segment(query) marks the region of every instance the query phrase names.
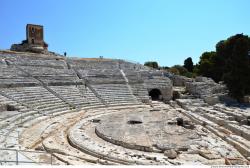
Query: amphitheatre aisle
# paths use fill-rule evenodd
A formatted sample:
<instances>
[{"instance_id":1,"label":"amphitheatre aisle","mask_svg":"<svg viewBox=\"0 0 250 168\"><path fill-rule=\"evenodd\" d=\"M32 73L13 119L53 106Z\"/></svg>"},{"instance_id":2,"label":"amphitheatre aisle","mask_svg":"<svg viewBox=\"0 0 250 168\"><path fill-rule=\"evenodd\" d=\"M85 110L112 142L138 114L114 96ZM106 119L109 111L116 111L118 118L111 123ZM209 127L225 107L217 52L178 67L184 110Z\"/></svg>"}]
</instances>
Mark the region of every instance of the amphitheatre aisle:
<instances>
[{"instance_id":1,"label":"amphitheatre aisle","mask_svg":"<svg viewBox=\"0 0 250 168\"><path fill-rule=\"evenodd\" d=\"M249 164L250 158L250 108L236 104L229 106L222 102L234 102L228 97L226 87L209 79L200 77L195 79L183 78L163 71L153 70L138 64L116 59L107 59L103 58L91 59L72 58L54 54L43 54L7 51L0 51L0 164L4 165L23 164L46 164L65 165L94 164L115 165L119 164L162 165L201 164L211 165L224 164Z\"/></svg>"}]
</instances>

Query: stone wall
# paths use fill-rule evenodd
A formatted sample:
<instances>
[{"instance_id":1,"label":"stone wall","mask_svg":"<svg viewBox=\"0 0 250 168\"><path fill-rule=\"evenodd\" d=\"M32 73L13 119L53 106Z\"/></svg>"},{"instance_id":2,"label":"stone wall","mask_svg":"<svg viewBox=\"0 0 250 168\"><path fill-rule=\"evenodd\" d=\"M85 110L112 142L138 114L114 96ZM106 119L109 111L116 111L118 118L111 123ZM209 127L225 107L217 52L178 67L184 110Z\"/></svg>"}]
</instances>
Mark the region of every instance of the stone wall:
<instances>
[{"instance_id":1,"label":"stone wall","mask_svg":"<svg viewBox=\"0 0 250 168\"><path fill-rule=\"evenodd\" d=\"M30 44L35 44L41 46L45 45L44 44L43 35L43 26L39 25L27 24L26 29L26 37L29 45Z\"/></svg>"}]
</instances>

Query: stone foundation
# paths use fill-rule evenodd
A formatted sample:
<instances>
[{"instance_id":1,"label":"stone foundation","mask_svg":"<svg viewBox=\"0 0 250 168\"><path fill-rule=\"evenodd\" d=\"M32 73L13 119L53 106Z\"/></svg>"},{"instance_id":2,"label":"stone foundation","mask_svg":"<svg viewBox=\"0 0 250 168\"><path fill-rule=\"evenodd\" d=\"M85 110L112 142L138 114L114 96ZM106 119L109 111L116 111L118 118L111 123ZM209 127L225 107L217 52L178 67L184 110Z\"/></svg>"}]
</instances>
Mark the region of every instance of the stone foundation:
<instances>
[{"instance_id":1,"label":"stone foundation","mask_svg":"<svg viewBox=\"0 0 250 168\"><path fill-rule=\"evenodd\" d=\"M26 52L40 53L47 54L49 53L47 49L41 46L28 44L26 43L22 44L13 44L10 49L11 51Z\"/></svg>"}]
</instances>

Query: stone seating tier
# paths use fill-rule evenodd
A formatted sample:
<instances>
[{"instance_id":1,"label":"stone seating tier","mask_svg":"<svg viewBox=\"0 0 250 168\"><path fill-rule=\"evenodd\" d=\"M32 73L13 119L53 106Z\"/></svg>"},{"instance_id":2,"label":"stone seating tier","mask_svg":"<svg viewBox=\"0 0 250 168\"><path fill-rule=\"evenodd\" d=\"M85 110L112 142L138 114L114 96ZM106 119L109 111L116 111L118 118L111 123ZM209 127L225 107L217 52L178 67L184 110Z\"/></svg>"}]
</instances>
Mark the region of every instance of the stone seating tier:
<instances>
[{"instance_id":1,"label":"stone seating tier","mask_svg":"<svg viewBox=\"0 0 250 168\"><path fill-rule=\"evenodd\" d=\"M0 70L0 87L4 87L21 86L31 86L40 85L38 81L33 78L29 76L25 73L14 67L8 66L10 67L2 67L1 65Z\"/></svg>"},{"instance_id":2,"label":"stone seating tier","mask_svg":"<svg viewBox=\"0 0 250 168\"><path fill-rule=\"evenodd\" d=\"M148 88L168 88L172 87L172 83L170 79L165 77L153 77L149 79L146 79L144 80Z\"/></svg>"},{"instance_id":3,"label":"stone seating tier","mask_svg":"<svg viewBox=\"0 0 250 168\"><path fill-rule=\"evenodd\" d=\"M132 84L131 87L132 90L134 95L136 96L139 101L144 102L149 102L150 100L149 95L148 97L148 92L146 86L143 84Z\"/></svg>"},{"instance_id":4,"label":"stone seating tier","mask_svg":"<svg viewBox=\"0 0 250 168\"><path fill-rule=\"evenodd\" d=\"M124 74L125 74L127 78L129 83L139 83L137 82L142 83L143 81L141 75L140 76L139 72L127 69L125 71L124 69Z\"/></svg>"},{"instance_id":5,"label":"stone seating tier","mask_svg":"<svg viewBox=\"0 0 250 168\"><path fill-rule=\"evenodd\" d=\"M153 78L155 79L163 79L163 80L167 77L164 77L161 71L149 70L143 70L145 69L139 70L133 70L127 69L125 70L124 71L124 72L129 81L129 83L134 83L143 82L144 80L153 79ZM157 80L159 81L161 80Z\"/></svg>"},{"instance_id":6,"label":"stone seating tier","mask_svg":"<svg viewBox=\"0 0 250 168\"><path fill-rule=\"evenodd\" d=\"M139 103L134 95L130 92L128 86L124 84L101 84L99 85L92 85L92 86L101 97L109 104L137 104Z\"/></svg>"},{"instance_id":7,"label":"stone seating tier","mask_svg":"<svg viewBox=\"0 0 250 168\"><path fill-rule=\"evenodd\" d=\"M141 70L150 70L150 68L142 65L138 63L133 63L126 61L122 60L120 61L119 62L119 67L124 70L134 70L132 71Z\"/></svg>"},{"instance_id":8,"label":"stone seating tier","mask_svg":"<svg viewBox=\"0 0 250 168\"><path fill-rule=\"evenodd\" d=\"M63 69L67 68L67 66L63 58L64 57L56 56L47 55L37 54L26 53L10 54L4 54L0 52L0 60L3 59L7 60L10 64L14 64L20 66L25 66L44 67L52 67L58 69Z\"/></svg>"},{"instance_id":9,"label":"stone seating tier","mask_svg":"<svg viewBox=\"0 0 250 168\"><path fill-rule=\"evenodd\" d=\"M99 106L103 105L100 101L93 93L89 88L82 86L73 85L69 86L51 86L50 88L60 95L61 96L67 101L79 107L84 107Z\"/></svg>"},{"instance_id":10,"label":"stone seating tier","mask_svg":"<svg viewBox=\"0 0 250 168\"><path fill-rule=\"evenodd\" d=\"M119 69L93 69L91 70L77 70L82 78L87 80L92 84L112 83L125 83L125 81Z\"/></svg>"},{"instance_id":11,"label":"stone seating tier","mask_svg":"<svg viewBox=\"0 0 250 168\"><path fill-rule=\"evenodd\" d=\"M35 109L40 111L43 112L54 111L52 112L59 111L63 111L69 109L69 105L57 97L55 96L44 88L39 86L35 87L23 87L6 89L2 90L3 92L14 100L18 100L18 101L26 104L34 108Z\"/></svg>"},{"instance_id":12,"label":"stone seating tier","mask_svg":"<svg viewBox=\"0 0 250 168\"><path fill-rule=\"evenodd\" d=\"M27 72L32 75L32 77L36 78L50 85L66 85L80 83L80 81L76 74L73 70L69 69L58 69L47 67L39 67L39 68L28 66L21 66L20 68L26 72Z\"/></svg>"},{"instance_id":13,"label":"stone seating tier","mask_svg":"<svg viewBox=\"0 0 250 168\"><path fill-rule=\"evenodd\" d=\"M241 154L245 156L249 156L250 152L250 142L249 144L250 132L248 126L244 125L243 125L237 121L234 120L236 120L235 116L231 115L230 113L226 113L221 110L219 106L209 106L201 100L203 99L177 99L177 104L187 111L180 110L196 122L204 126L217 135L221 137L230 144L234 146ZM222 107L224 106L223 104Z\"/></svg>"},{"instance_id":14,"label":"stone seating tier","mask_svg":"<svg viewBox=\"0 0 250 168\"><path fill-rule=\"evenodd\" d=\"M68 64L73 68L76 69L118 69L119 67L118 68L118 63L114 61L110 60L101 60L103 59L89 60L73 59L67 59Z\"/></svg>"},{"instance_id":15,"label":"stone seating tier","mask_svg":"<svg viewBox=\"0 0 250 168\"><path fill-rule=\"evenodd\" d=\"M119 69L128 70L126 69L135 70L148 70L151 69L140 64L136 63L129 62L124 60L114 59L109 59L91 58L78 59L72 58L68 58L67 61L69 63L72 68L79 69Z\"/></svg>"}]
</instances>

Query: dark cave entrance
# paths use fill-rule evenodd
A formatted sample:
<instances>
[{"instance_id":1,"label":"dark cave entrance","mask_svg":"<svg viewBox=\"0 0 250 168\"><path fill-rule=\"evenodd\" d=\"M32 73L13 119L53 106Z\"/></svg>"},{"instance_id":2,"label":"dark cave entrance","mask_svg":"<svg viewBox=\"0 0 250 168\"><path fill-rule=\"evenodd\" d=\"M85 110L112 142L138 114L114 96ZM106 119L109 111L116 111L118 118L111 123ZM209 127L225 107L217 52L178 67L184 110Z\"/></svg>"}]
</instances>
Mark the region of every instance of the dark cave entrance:
<instances>
[{"instance_id":1,"label":"dark cave entrance","mask_svg":"<svg viewBox=\"0 0 250 168\"><path fill-rule=\"evenodd\" d=\"M160 90L158 89L153 89L149 91L149 96L150 96L152 100L162 100L162 95Z\"/></svg>"}]
</instances>

